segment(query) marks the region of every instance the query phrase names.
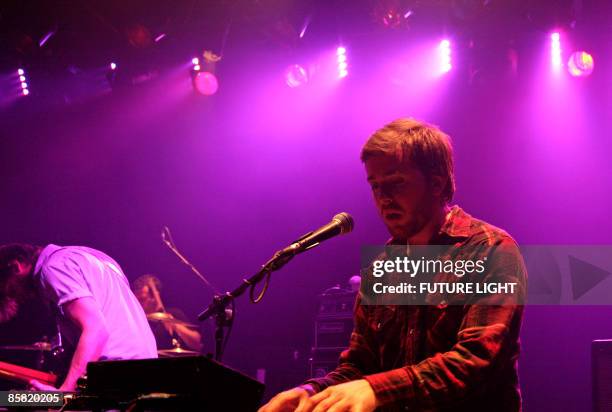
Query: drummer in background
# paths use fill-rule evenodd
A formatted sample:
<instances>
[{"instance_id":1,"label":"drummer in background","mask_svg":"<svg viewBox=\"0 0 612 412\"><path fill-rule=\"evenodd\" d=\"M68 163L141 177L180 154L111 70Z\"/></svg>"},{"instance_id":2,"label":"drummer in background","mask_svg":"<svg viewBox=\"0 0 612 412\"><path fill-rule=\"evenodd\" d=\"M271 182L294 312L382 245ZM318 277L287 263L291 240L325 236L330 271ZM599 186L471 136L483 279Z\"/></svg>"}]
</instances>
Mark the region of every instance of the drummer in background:
<instances>
[{"instance_id":1,"label":"drummer in background","mask_svg":"<svg viewBox=\"0 0 612 412\"><path fill-rule=\"evenodd\" d=\"M150 274L146 274L137 278L132 284L132 289L136 297L142 306L149 319L152 330L156 340L158 350L181 348L200 352L202 348L201 336L198 331L179 323L167 322L162 321L164 318L171 319L177 319L186 322L187 318L183 311L177 308L165 308L160 296L160 292L162 287L161 281L155 276Z\"/></svg>"}]
</instances>

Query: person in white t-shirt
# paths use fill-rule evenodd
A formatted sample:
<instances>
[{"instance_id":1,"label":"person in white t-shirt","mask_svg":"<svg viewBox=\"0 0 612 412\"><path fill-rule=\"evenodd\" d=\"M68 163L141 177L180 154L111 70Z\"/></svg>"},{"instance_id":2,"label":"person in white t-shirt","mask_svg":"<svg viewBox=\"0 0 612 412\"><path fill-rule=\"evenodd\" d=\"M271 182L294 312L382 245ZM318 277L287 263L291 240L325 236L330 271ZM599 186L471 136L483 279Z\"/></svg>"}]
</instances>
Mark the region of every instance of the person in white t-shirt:
<instances>
[{"instance_id":1,"label":"person in white t-shirt","mask_svg":"<svg viewBox=\"0 0 612 412\"><path fill-rule=\"evenodd\" d=\"M118 263L106 254L94 249L78 246L63 247L51 244L43 248L24 244L0 245L0 321L5 321L14 317L20 305L27 304L28 298L34 296L37 291L58 309L62 331L68 340L73 339L76 346L67 375L59 391L75 391L77 379L85 373L87 362L108 359L140 359L157 357L156 343L142 307L132 292L127 279ZM34 380L30 386L42 390L56 389Z\"/></svg>"}]
</instances>

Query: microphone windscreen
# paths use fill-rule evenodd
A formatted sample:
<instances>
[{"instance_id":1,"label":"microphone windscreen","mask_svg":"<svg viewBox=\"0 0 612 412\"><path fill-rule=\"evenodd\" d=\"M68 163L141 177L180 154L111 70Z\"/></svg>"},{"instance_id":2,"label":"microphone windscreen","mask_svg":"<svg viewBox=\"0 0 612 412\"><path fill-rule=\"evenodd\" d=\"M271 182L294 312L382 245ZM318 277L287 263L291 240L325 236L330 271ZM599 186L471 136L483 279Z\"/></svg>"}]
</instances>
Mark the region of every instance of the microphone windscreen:
<instances>
[{"instance_id":1,"label":"microphone windscreen","mask_svg":"<svg viewBox=\"0 0 612 412\"><path fill-rule=\"evenodd\" d=\"M354 227L354 221L351 215L345 212L343 212L334 216L332 220L338 222L340 226L340 234L344 234L348 233L352 231Z\"/></svg>"}]
</instances>

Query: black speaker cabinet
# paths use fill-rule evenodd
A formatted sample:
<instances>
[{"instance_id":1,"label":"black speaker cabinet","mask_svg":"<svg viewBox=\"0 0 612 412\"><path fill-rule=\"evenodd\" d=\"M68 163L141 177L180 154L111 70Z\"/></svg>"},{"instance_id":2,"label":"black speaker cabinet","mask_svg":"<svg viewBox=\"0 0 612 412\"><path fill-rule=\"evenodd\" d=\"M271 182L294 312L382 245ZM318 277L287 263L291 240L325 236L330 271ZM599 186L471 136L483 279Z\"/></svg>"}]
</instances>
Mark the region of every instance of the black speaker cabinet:
<instances>
[{"instance_id":1,"label":"black speaker cabinet","mask_svg":"<svg viewBox=\"0 0 612 412\"><path fill-rule=\"evenodd\" d=\"M592 372L593 394L593 412L612 412L612 339L608 340L594 340L592 343Z\"/></svg>"}]
</instances>

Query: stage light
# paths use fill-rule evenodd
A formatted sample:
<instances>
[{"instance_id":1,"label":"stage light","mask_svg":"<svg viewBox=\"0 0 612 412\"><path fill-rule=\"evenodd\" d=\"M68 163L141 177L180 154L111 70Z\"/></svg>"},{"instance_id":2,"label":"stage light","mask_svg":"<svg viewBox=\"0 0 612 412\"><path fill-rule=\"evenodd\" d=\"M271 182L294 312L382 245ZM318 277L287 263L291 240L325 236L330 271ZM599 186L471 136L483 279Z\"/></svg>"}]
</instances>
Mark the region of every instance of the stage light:
<instances>
[{"instance_id":1,"label":"stage light","mask_svg":"<svg viewBox=\"0 0 612 412\"><path fill-rule=\"evenodd\" d=\"M594 67L594 61L592 55L584 51L575 51L570 57L568 64L568 70L571 75L577 77L586 77L590 75L593 71Z\"/></svg>"},{"instance_id":2,"label":"stage light","mask_svg":"<svg viewBox=\"0 0 612 412\"><path fill-rule=\"evenodd\" d=\"M440 74L447 73L452 69L451 56L451 44L449 40L445 39L439 43L438 50L440 62Z\"/></svg>"},{"instance_id":3,"label":"stage light","mask_svg":"<svg viewBox=\"0 0 612 412\"><path fill-rule=\"evenodd\" d=\"M111 70L116 70L117 66L118 65L114 62L111 62L109 66Z\"/></svg>"},{"instance_id":4,"label":"stage light","mask_svg":"<svg viewBox=\"0 0 612 412\"><path fill-rule=\"evenodd\" d=\"M554 71L559 71L562 65L562 53L560 37L560 33L556 32L552 32L550 37L551 39L551 61L552 67Z\"/></svg>"},{"instance_id":5,"label":"stage light","mask_svg":"<svg viewBox=\"0 0 612 412\"><path fill-rule=\"evenodd\" d=\"M215 75L209 72L197 72L193 78L194 88L201 94L207 96L212 95L216 93L218 89L218 83L217 79Z\"/></svg>"},{"instance_id":6,"label":"stage light","mask_svg":"<svg viewBox=\"0 0 612 412\"><path fill-rule=\"evenodd\" d=\"M25 70L21 68L20 67L17 71L21 89L21 94L25 96L29 94L27 79L25 75Z\"/></svg>"},{"instance_id":7,"label":"stage light","mask_svg":"<svg viewBox=\"0 0 612 412\"><path fill-rule=\"evenodd\" d=\"M192 57L192 64L195 65L199 65L199 59L198 57L194 57L193 59Z\"/></svg>"},{"instance_id":8,"label":"stage light","mask_svg":"<svg viewBox=\"0 0 612 412\"><path fill-rule=\"evenodd\" d=\"M305 69L301 66L297 64L293 64L286 71L286 82L289 87L294 88L298 87L308 82L308 75Z\"/></svg>"},{"instance_id":9,"label":"stage light","mask_svg":"<svg viewBox=\"0 0 612 412\"><path fill-rule=\"evenodd\" d=\"M193 70L195 71L199 71L201 70L201 66L199 65L194 65Z\"/></svg>"},{"instance_id":10,"label":"stage light","mask_svg":"<svg viewBox=\"0 0 612 412\"><path fill-rule=\"evenodd\" d=\"M348 75L348 71L347 70L348 66L346 52L346 48L342 46L339 46L336 51L337 57L338 78L343 78L347 76Z\"/></svg>"},{"instance_id":11,"label":"stage light","mask_svg":"<svg viewBox=\"0 0 612 412\"><path fill-rule=\"evenodd\" d=\"M305 21L301 30L299 34L299 38L302 39L304 36L309 26L311 17L309 16L308 16Z\"/></svg>"},{"instance_id":12,"label":"stage light","mask_svg":"<svg viewBox=\"0 0 612 412\"><path fill-rule=\"evenodd\" d=\"M55 31L50 31L44 36L43 36L39 42L39 47L41 47L42 48L47 42L55 33Z\"/></svg>"}]
</instances>

